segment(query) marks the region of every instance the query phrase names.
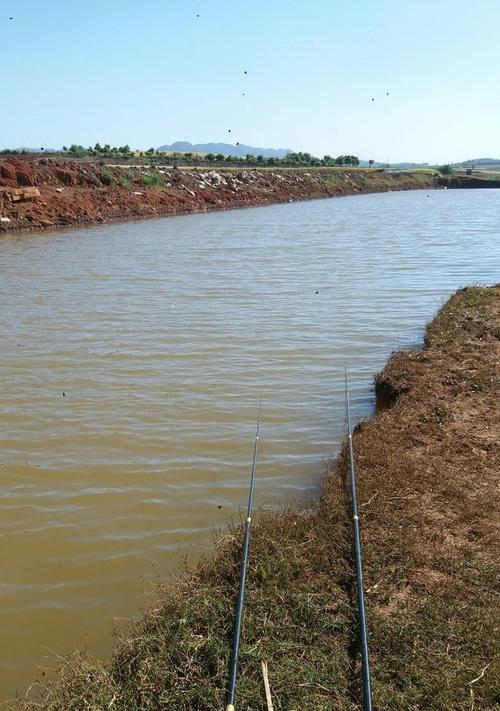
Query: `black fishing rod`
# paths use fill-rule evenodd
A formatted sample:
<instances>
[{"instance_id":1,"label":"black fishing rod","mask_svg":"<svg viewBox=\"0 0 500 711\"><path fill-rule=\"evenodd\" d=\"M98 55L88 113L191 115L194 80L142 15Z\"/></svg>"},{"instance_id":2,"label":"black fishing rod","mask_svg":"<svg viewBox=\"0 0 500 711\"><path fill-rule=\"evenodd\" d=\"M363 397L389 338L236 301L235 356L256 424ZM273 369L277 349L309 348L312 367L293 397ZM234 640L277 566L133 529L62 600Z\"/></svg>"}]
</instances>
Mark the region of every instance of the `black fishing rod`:
<instances>
[{"instance_id":1,"label":"black fishing rod","mask_svg":"<svg viewBox=\"0 0 500 711\"><path fill-rule=\"evenodd\" d=\"M368 642L368 634L364 595L362 563L360 528L357 504L356 483L356 477L354 461L352 437L347 371L345 369L345 397L348 432L348 443L351 495L351 504L353 529L357 597L359 621L359 632L363 690L363 711L372 711L371 682Z\"/></svg>"},{"instance_id":2,"label":"black fishing rod","mask_svg":"<svg viewBox=\"0 0 500 711\"><path fill-rule=\"evenodd\" d=\"M252 521L253 498L255 482L260 422L260 417L262 404L261 400L259 408L254 448L246 520L245 522L238 593L235 610L235 617L233 633L233 639L229 669L229 678L226 699L226 711L234 711L234 701L236 686L237 671L243 613L245 588L249 549L251 521Z\"/></svg>"}]
</instances>

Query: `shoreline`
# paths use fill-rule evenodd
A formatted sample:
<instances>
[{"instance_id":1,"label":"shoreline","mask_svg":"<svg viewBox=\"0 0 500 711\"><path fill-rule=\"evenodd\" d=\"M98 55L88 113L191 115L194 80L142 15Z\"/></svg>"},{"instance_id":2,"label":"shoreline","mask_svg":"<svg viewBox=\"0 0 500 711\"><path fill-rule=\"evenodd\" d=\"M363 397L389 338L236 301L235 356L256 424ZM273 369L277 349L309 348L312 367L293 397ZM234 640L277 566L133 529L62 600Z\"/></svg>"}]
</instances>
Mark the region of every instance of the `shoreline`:
<instances>
[{"instance_id":1,"label":"shoreline","mask_svg":"<svg viewBox=\"0 0 500 711\"><path fill-rule=\"evenodd\" d=\"M373 417L357 425L353 436L362 527L365 582L375 705L391 711L414 706L424 711L444 711L470 708L471 701L484 711L495 709L494 637L496 571L494 537L499 533L493 510L498 503L498 419L496 415L500 326L500 287L463 288L453 295L428 325L422 349L395 352L375 379L377 403ZM265 708L259 661L268 661L271 690L279 708L350 710L359 706L360 695L350 522L346 484L348 476L345 442L337 461L328 464L321 500L307 510L259 513L253 529L237 705ZM116 711L132 709L217 709L223 707L234 599L239 570L241 530L235 527L221 536L215 551L173 585L165 585L147 615L122 634L108 663L78 652L62 666L62 676L45 699L21 704L26 709L108 708L111 701Z\"/></svg>"},{"instance_id":2,"label":"shoreline","mask_svg":"<svg viewBox=\"0 0 500 711\"><path fill-rule=\"evenodd\" d=\"M381 171L347 169L289 169L285 170L227 169L173 169L108 166L75 161L57 162L48 158L0 160L0 234L41 231L139 220L285 203L349 195L405 190L441 188L433 172L386 173Z\"/></svg>"}]
</instances>

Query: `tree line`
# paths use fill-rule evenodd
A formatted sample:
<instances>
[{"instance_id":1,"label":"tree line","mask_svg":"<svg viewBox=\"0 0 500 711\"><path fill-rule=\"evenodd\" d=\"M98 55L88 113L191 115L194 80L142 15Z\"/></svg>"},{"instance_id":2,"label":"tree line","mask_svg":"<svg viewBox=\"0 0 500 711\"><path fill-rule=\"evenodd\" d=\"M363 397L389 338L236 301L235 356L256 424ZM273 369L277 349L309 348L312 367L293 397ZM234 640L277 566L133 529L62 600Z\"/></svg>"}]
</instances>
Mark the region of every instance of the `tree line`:
<instances>
[{"instance_id":1,"label":"tree line","mask_svg":"<svg viewBox=\"0 0 500 711\"><path fill-rule=\"evenodd\" d=\"M40 147L40 152L55 156L66 156L78 158L114 160L118 162L131 162L139 159L146 160L152 164L168 164L200 166L206 165L258 167L266 166L295 167L316 167L359 166L359 157L352 155L340 155L336 157L326 155L321 158L314 156L307 152L293 152L281 158L249 154L242 156L233 156L220 153L216 154L212 153L205 154L189 152L178 152L166 153L151 147L146 150L131 150L129 145L116 147L106 144L97 143L93 146L85 147L78 144L63 146L62 151L48 151ZM1 155L27 155L27 150L18 151L6 149L0 152Z\"/></svg>"}]
</instances>

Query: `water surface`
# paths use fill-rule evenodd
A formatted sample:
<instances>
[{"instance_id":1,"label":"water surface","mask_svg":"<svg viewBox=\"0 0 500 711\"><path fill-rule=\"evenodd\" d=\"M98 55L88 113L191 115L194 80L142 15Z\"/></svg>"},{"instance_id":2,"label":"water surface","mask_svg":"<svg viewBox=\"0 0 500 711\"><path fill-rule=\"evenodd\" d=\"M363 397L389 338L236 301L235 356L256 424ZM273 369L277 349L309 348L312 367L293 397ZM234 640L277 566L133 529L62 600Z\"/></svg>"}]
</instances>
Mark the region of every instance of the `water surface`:
<instances>
[{"instance_id":1,"label":"water surface","mask_svg":"<svg viewBox=\"0 0 500 711\"><path fill-rule=\"evenodd\" d=\"M259 396L263 394L262 442L256 499L258 505L278 506L294 499L308 501L316 494L324 459L335 450L344 431L343 368L349 366L354 417L368 417L373 407L372 378L394 348L420 343L424 326L450 293L462 285L498 281L500 217L500 191L448 191L367 195L42 234L7 236L0 240L1 300L0 383L0 624L2 631L0 695L5 698L25 689L36 674L35 665L55 666L52 651L63 654L84 645L102 655L112 643L112 617L130 616L149 604L156 575L165 578L184 554L193 560L210 547L214 529L227 524L245 502Z\"/></svg>"}]
</instances>

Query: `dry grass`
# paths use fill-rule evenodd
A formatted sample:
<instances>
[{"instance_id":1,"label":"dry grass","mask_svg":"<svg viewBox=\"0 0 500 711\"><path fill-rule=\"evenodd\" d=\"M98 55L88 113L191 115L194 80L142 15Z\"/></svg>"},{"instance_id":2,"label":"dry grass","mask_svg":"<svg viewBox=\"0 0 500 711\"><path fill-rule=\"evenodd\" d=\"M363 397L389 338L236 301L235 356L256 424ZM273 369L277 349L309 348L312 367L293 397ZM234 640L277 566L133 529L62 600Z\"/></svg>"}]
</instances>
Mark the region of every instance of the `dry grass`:
<instances>
[{"instance_id":1,"label":"dry grass","mask_svg":"<svg viewBox=\"0 0 500 711\"><path fill-rule=\"evenodd\" d=\"M377 388L388 407L357 429L354 440L359 481L375 708L384 710L441 711L492 711L500 701L495 672L495 538L498 533L498 377L500 288L462 290L449 301L428 328L424 350L396 354L377 379ZM359 670L356 650L350 531L345 490L346 460L344 451L329 472L322 499L311 511L263 514L254 528L236 708L255 711L266 709L260 661L267 660L275 710L345 711L360 708ZM241 531L235 530L218 544L215 556L184 576L178 585L164 588L156 606L119 641L111 660L105 665L79 654L63 667L61 678L43 700L25 703L23 708L62 711L86 709L206 711L223 708Z\"/></svg>"}]
</instances>

